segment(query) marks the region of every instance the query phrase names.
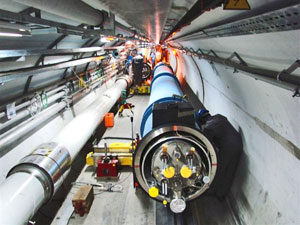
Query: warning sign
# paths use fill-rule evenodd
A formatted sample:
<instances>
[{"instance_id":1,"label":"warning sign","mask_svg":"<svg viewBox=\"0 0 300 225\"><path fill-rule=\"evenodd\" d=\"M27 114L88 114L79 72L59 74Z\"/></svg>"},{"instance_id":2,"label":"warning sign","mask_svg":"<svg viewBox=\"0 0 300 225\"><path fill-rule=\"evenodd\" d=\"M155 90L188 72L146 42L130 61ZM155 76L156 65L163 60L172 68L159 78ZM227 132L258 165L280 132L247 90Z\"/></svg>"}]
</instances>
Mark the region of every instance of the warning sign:
<instances>
[{"instance_id":1,"label":"warning sign","mask_svg":"<svg viewBox=\"0 0 300 225\"><path fill-rule=\"evenodd\" d=\"M251 8L247 0L228 0L228 1L224 3L224 5L223 9L226 10L250 10Z\"/></svg>"}]
</instances>

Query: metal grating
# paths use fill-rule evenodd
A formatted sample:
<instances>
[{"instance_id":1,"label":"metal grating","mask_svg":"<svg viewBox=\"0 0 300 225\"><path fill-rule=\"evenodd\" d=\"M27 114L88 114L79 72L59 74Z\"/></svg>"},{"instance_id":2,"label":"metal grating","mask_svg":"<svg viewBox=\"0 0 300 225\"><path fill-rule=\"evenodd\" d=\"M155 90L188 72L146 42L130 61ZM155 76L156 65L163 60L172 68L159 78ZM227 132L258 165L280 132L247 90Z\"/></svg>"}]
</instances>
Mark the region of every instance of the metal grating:
<instances>
[{"instance_id":1,"label":"metal grating","mask_svg":"<svg viewBox=\"0 0 300 225\"><path fill-rule=\"evenodd\" d=\"M175 40L184 41L188 40L208 38L220 37L241 35L256 34L260 33L275 32L294 30L300 29L300 4L297 5L274 11L257 16L231 23L226 24L211 28L204 29L196 33L186 36L173 39Z\"/></svg>"}]
</instances>

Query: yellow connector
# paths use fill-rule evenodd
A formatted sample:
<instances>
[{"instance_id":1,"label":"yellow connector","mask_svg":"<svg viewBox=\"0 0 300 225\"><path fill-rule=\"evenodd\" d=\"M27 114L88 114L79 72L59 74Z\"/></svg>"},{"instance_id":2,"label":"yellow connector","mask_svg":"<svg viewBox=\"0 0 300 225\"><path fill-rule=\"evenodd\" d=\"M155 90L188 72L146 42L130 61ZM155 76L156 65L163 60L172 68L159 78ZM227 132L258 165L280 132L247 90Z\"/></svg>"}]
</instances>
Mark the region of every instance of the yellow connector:
<instances>
[{"instance_id":1,"label":"yellow connector","mask_svg":"<svg viewBox=\"0 0 300 225\"><path fill-rule=\"evenodd\" d=\"M157 187L153 186L154 187L150 187L148 191L150 197L155 198L159 195L159 191Z\"/></svg>"},{"instance_id":2,"label":"yellow connector","mask_svg":"<svg viewBox=\"0 0 300 225\"><path fill-rule=\"evenodd\" d=\"M192 170L186 166L185 165L181 168L180 172L182 177L187 179L188 178L192 175Z\"/></svg>"},{"instance_id":3,"label":"yellow connector","mask_svg":"<svg viewBox=\"0 0 300 225\"><path fill-rule=\"evenodd\" d=\"M89 152L86 157L86 164L92 166L94 165L94 160L93 155L94 153L93 152Z\"/></svg>"},{"instance_id":4,"label":"yellow connector","mask_svg":"<svg viewBox=\"0 0 300 225\"><path fill-rule=\"evenodd\" d=\"M175 168L172 166L171 166L167 168L163 171L164 176L168 179L172 178L173 176L174 178L175 172Z\"/></svg>"}]
</instances>

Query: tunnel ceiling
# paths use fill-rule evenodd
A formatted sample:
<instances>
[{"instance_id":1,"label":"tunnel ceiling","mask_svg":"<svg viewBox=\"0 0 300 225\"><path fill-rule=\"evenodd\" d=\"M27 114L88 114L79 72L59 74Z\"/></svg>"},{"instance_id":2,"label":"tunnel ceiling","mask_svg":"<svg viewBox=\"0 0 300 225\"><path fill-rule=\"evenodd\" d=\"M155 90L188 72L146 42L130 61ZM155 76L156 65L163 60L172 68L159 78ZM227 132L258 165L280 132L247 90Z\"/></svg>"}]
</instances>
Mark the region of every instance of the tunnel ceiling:
<instances>
[{"instance_id":1,"label":"tunnel ceiling","mask_svg":"<svg viewBox=\"0 0 300 225\"><path fill-rule=\"evenodd\" d=\"M42 15L41 19L47 19L54 22L65 23L69 25L78 26L85 24L95 26L102 25L102 19L103 15L102 10L114 13L117 21L126 26L131 26L132 29L136 29L138 33L143 34L150 39L158 43L167 37L176 29L188 24L194 19L207 9L210 9L212 4L222 2L222 0L166 0L162 1L156 0L85 0L75 0L71 1L63 0L59 1L55 0L49 2L45 0L41 1L33 0L0 0L1 9L17 13L24 13L26 10L33 9L41 10ZM21 21L26 23L22 17Z\"/></svg>"},{"instance_id":2,"label":"tunnel ceiling","mask_svg":"<svg viewBox=\"0 0 300 225\"><path fill-rule=\"evenodd\" d=\"M154 0L134 0L130 1L124 0L100 0L98 4L102 4L108 8L117 15L123 19L129 24L140 31L145 34L157 43L160 41L162 35L167 35L170 31L188 11L191 7L195 4L196 0L166 0L162 1ZM85 2L92 2L90 0Z\"/></svg>"},{"instance_id":3,"label":"tunnel ceiling","mask_svg":"<svg viewBox=\"0 0 300 225\"><path fill-rule=\"evenodd\" d=\"M98 25L101 20L97 17L101 14L100 10L111 11L116 15L116 20L127 26L129 25L144 34L149 38L157 43L170 33L170 32L180 21L196 3L201 2L203 6L208 4L208 1L186 0L166 0L162 1L156 0L92 0L76 0L70 1L62 0L60 1L54 0L50 2L46 1L26 0L15 0L11 1L7 0L0 0L1 9L17 13L23 12L31 7L41 10L43 19L49 19L56 22L66 23L72 25L80 25L80 23L90 25ZM56 16L51 16L51 14Z\"/></svg>"},{"instance_id":4,"label":"tunnel ceiling","mask_svg":"<svg viewBox=\"0 0 300 225\"><path fill-rule=\"evenodd\" d=\"M268 18L267 22L255 23L255 30L260 29L259 33L268 32L277 32L285 30L299 29L298 21L299 9L295 8L284 10L278 12L274 10L298 4L297 0L293 0L284 2L280 0L273 0L272 4L256 0L251 1L252 11L225 11L219 6L222 0L166 0L162 1L154 0L118 0L54 0L50 1L44 0L0 0L0 23L13 23L10 25L27 25L33 31L39 30L45 32L34 33L30 36L24 36L20 39L5 37L0 37L0 50L12 50L24 49L28 50L37 49L41 50L60 49L69 49L96 46L109 46L121 43L131 38L135 38L134 28L144 33L157 43L170 36L168 40L184 47L197 49L201 46L202 51L212 49L218 54L223 54L214 48L225 49L229 42L218 43L215 38L222 36L233 36L244 32L243 35L254 34L251 21L256 21ZM79 54L75 53L67 56L52 57L40 55L29 55L22 57L14 57L0 56L0 72L7 75L13 70L42 66L60 61L73 60L78 56L83 57L91 57L92 53ZM37 79L25 78L18 77L15 82L3 82L0 91L1 100L9 101L8 97L16 96L36 90L38 86L43 86L41 81ZM97 15L102 14L101 10L111 11L115 14L117 22L122 23L121 29L116 29L115 35L122 34L123 40L120 36L116 43L101 43L101 33L102 25ZM43 82L48 83L52 80L60 80L70 73L65 69L58 71L52 71ZM286 15L279 23L286 24L285 28L276 28L277 19L284 15ZM238 34L235 29L231 29L232 23L240 23L238 27ZM236 46L229 46L227 50L231 55ZM253 65L257 64L264 68L267 65L254 61ZM168 36L178 27L176 34ZM92 14L89 18L85 17L88 12ZM251 18L262 14L262 18ZM272 14L264 14L269 10ZM80 7L83 3L84 8Z\"/></svg>"},{"instance_id":5,"label":"tunnel ceiling","mask_svg":"<svg viewBox=\"0 0 300 225\"><path fill-rule=\"evenodd\" d=\"M99 1L109 6L108 7L122 18L128 23L142 32L150 36L153 40L157 42L160 40L160 36L170 8L173 0L166 0L162 1L154 0L135 0L131 1L123 0L103 0Z\"/></svg>"}]
</instances>

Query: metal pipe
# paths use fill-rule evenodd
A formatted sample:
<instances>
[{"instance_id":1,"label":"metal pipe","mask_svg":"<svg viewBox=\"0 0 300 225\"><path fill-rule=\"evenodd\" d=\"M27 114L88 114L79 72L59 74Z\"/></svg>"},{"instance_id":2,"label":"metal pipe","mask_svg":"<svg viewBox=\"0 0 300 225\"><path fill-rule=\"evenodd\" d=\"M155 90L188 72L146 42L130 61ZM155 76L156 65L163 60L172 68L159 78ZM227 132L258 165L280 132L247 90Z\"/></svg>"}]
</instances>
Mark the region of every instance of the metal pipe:
<instances>
[{"instance_id":1,"label":"metal pipe","mask_svg":"<svg viewBox=\"0 0 300 225\"><path fill-rule=\"evenodd\" d=\"M102 57L87 57L89 58L84 58L80 59L57 63L46 65L34 67L25 68L8 71L6 71L0 72L0 82L5 82L24 77L30 77L28 76L38 75L51 70L57 70L69 67L71 67L84 64L95 61L95 62L99 62L100 61Z\"/></svg>"},{"instance_id":2,"label":"metal pipe","mask_svg":"<svg viewBox=\"0 0 300 225\"><path fill-rule=\"evenodd\" d=\"M61 85L63 86L60 86L54 89L47 92L47 95L50 96L68 87L65 85Z\"/></svg>"},{"instance_id":3,"label":"metal pipe","mask_svg":"<svg viewBox=\"0 0 300 225\"><path fill-rule=\"evenodd\" d=\"M13 118L13 119L8 121L7 124L7 125L2 124L2 126L0 123L0 130L24 118L29 115L29 109L22 111L17 114L17 117ZM51 96L55 93L68 87L65 84L54 89L47 92L47 97ZM20 109L30 105L31 103L31 101L28 101L16 106L16 111L18 111ZM48 100L48 104L49 104L57 100L59 98L49 98ZM0 118L4 117L6 114L6 112L2 112L1 114L0 112ZM99 84L95 85L93 84L94 80L92 80L93 82L92 81L93 88ZM97 76L94 76L95 80L99 80ZM63 92L59 95L63 95L64 92ZM115 72L112 76L116 74ZM111 67L111 71L113 70ZM107 73L107 71L104 72Z\"/></svg>"},{"instance_id":4,"label":"metal pipe","mask_svg":"<svg viewBox=\"0 0 300 225\"><path fill-rule=\"evenodd\" d=\"M21 111L22 112L17 113L17 115L13 118L2 124L0 124L0 131L17 122L21 120L30 115L32 110L30 106L26 109ZM58 93L54 95L53 95L48 98L47 105L49 105L56 101L64 96L65 96L65 91L63 91Z\"/></svg>"},{"instance_id":5,"label":"metal pipe","mask_svg":"<svg viewBox=\"0 0 300 225\"><path fill-rule=\"evenodd\" d=\"M61 86L60 86L48 92L47 91L47 95L48 97L56 93L61 90L67 88L65 87L67 86L63 85ZM16 111L18 111L23 108L25 108L25 107L30 105L30 101L31 100L27 101L15 106ZM5 116L6 116L6 112L1 112L0 114L0 118L1 118Z\"/></svg>"},{"instance_id":6,"label":"metal pipe","mask_svg":"<svg viewBox=\"0 0 300 225\"><path fill-rule=\"evenodd\" d=\"M46 114L46 116L43 113L47 110L49 110L49 108L44 111L39 114L35 117L32 117L18 125L12 128L0 136L0 156L4 155L9 147L10 146L17 140L21 138L23 133L26 133L30 131L36 127L41 123L37 122L34 122L38 117L46 117L44 119L48 119ZM84 88L83 88L72 94L72 102L76 101L78 99L82 96L82 91L86 89ZM96 88L100 83L102 81L99 81L92 84L92 89ZM54 111L53 112L49 118L57 113L58 112ZM70 101L63 101L67 104L65 105L70 104ZM50 100L51 102L56 100L53 97L53 101L51 98ZM19 132L24 129L27 131L23 132ZM54 104L53 106L50 107L54 107ZM41 122L42 123L45 121Z\"/></svg>"},{"instance_id":7,"label":"metal pipe","mask_svg":"<svg viewBox=\"0 0 300 225\"><path fill-rule=\"evenodd\" d=\"M5 99L1 99L0 103L0 107L1 106L8 104L12 102L19 102L27 98L29 98L33 96L36 92L39 92L48 89L55 87L53 86L61 85L66 83L66 80L58 80L60 81L55 81L34 89L29 91L25 94L18 95L12 98Z\"/></svg>"},{"instance_id":8,"label":"metal pipe","mask_svg":"<svg viewBox=\"0 0 300 225\"><path fill-rule=\"evenodd\" d=\"M27 97L31 96L36 92L42 91L42 90L51 88L51 87L64 84L66 83L66 80L59 80L61 81L56 81L48 84L44 86L38 88L30 91L28 93L17 96L11 99L9 99L1 100L0 103L1 106L9 103L15 101L19 101ZM76 79L73 77L69 79L68 80Z\"/></svg>"},{"instance_id":9,"label":"metal pipe","mask_svg":"<svg viewBox=\"0 0 300 225\"><path fill-rule=\"evenodd\" d=\"M40 87L29 91L28 93L16 96L16 97L10 99L6 99L1 101L0 102L1 107L3 105L8 104L15 101L16 102L18 102L24 100L24 99L32 97L35 93L40 92L45 90L50 89L54 86L62 85L67 83L68 81L72 81L72 79L71 78L66 81L67 80L61 80L46 84L46 85ZM73 82L79 82L77 81L79 80L75 81ZM24 105L23 107L25 107Z\"/></svg>"},{"instance_id":10,"label":"metal pipe","mask_svg":"<svg viewBox=\"0 0 300 225\"><path fill-rule=\"evenodd\" d=\"M84 23L90 25L96 26L102 24L104 21L104 16L103 12L99 11L79 0L71 0L73 1L65 0L50 0L52 1L44 0L13 0L16 2L32 7L37 8L49 13L76 21L80 23Z\"/></svg>"},{"instance_id":11,"label":"metal pipe","mask_svg":"<svg viewBox=\"0 0 300 225\"><path fill-rule=\"evenodd\" d=\"M16 57L27 56L33 56L37 55L52 56L69 55L73 55L76 53L92 53L107 50L121 49L125 47L83 47L81 48L59 49L34 49L24 50L20 49L16 50L0 50L0 58Z\"/></svg>"},{"instance_id":12,"label":"metal pipe","mask_svg":"<svg viewBox=\"0 0 300 225\"><path fill-rule=\"evenodd\" d=\"M67 103L67 102L63 101L62 102L55 104L39 114L39 116L31 118L30 122L26 121L27 122L23 124L23 123L18 126L11 131L10 130L4 134L0 136L0 156L4 155L6 150L18 139L25 135L39 125L43 123L59 112L61 110L66 107Z\"/></svg>"},{"instance_id":13,"label":"metal pipe","mask_svg":"<svg viewBox=\"0 0 300 225\"><path fill-rule=\"evenodd\" d=\"M65 96L66 96L66 92L65 91L61 91L61 92L56 93L58 94L53 95L48 98L48 105L49 105L62 98Z\"/></svg>"},{"instance_id":14,"label":"metal pipe","mask_svg":"<svg viewBox=\"0 0 300 225\"><path fill-rule=\"evenodd\" d=\"M17 111L29 105L30 105L30 101L26 101L26 102L20 104L16 106L16 111Z\"/></svg>"},{"instance_id":15,"label":"metal pipe","mask_svg":"<svg viewBox=\"0 0 300 225\"><path fill-rule=\"evenodd\" d=\"M30 115L30 110L28 109L24 109L26 110L22 110L22 111L17 113L17 115L13 118L0 125L0 131L17 122L18 121L19 121Z\"/></svg>"},{"instance_id":16,"label":"metal pipe","mask_svg":"<svg viewBox=\"0 0 300 225\"><path fill-rule=\"evenodd\" d=\"M132 82L131 76L123 76L117 80L113 87L107 90L101 97L90 104L84 112L80 114L67 125L50 143L46 143L40 146L29 155L24 158L9 172L8 177L0 186L0 224L6 224L17 225L26 223L32 217L42 204L47 202L52 196L65 178L64 174L67 172L70 167L71 162L77 155L83 146L103 119L105 113L109 111L121 95L121 91L129 86ZM22 209L20 215L18 210L21 206L26 209ZM52 166L50 170L47 166L49 162ZM51 170L54 167L57 174ZM26 207L23 206L24 202L26 202Z\"/></svg>"}]
</instances>

